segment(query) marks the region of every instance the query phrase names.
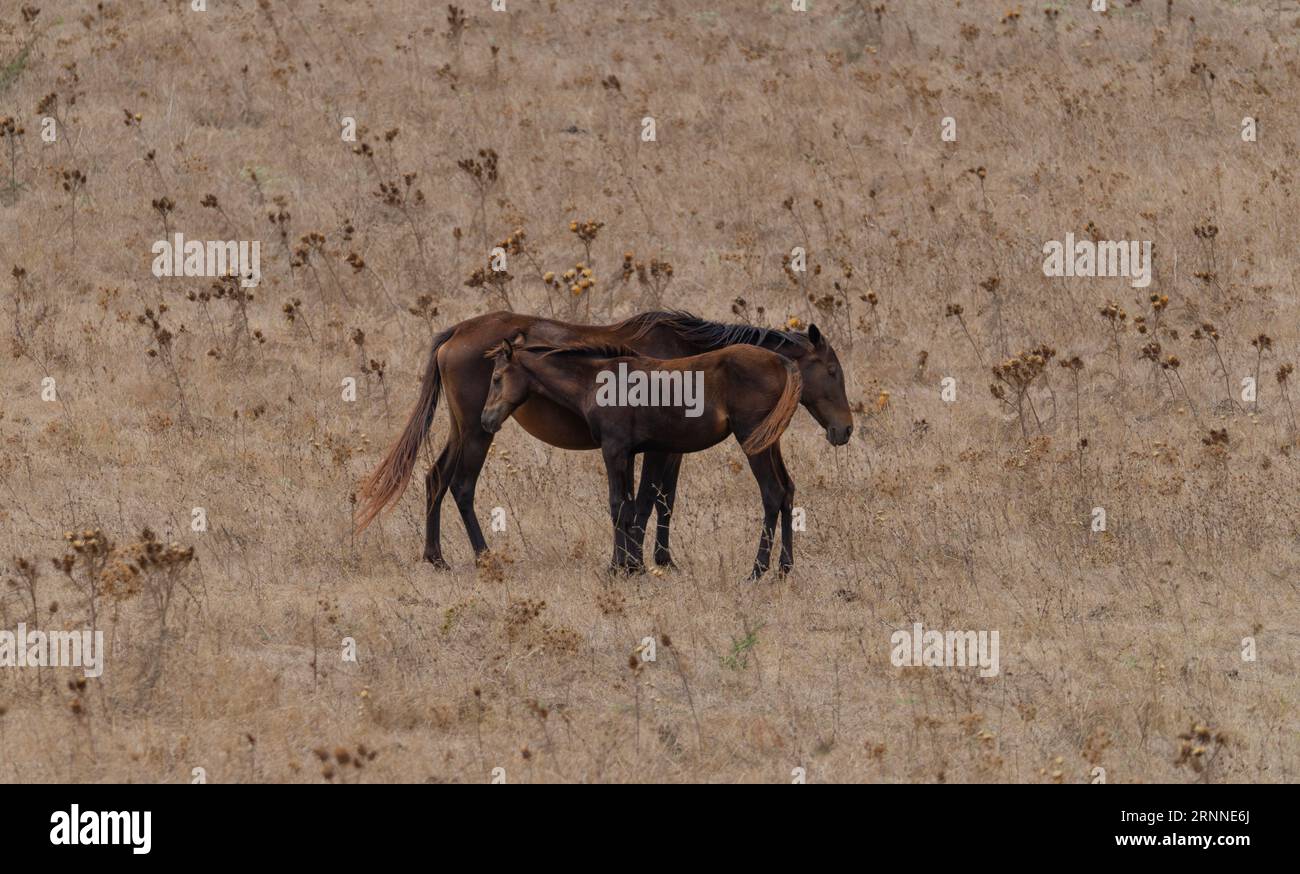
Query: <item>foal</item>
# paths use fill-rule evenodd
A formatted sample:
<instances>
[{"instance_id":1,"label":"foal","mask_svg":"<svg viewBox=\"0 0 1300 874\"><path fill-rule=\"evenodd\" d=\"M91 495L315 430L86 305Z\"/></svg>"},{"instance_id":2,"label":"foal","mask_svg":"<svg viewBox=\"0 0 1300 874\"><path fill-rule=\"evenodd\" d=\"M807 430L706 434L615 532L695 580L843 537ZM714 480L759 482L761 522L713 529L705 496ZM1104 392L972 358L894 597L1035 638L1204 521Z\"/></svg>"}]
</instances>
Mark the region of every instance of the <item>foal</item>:
<instances>
[{"instance_id":1,"label":"foal","mask_svg":"<svg viewBox=\"0 0 1300 874\"><path fill-rule=\"evenodd\" d=\"M691 453L706 449L735 434L761 490L764 516L759 545L750 579L757 579L768 569L778 513L783 527L778 571L784 574L793 566L791 513L794 488L780 454L779 441L800 402L802 382L798 365L780 355L755 346L730 346L693 356L664 360L644 357L625 347L584 344L529 344L516 347L508 339L486 352L495 364L481 422L484 431L495 433L516 408L533 396L540 396L582 418L603 455L607 471L610 510L615 536L612 569L643 571L638 550L632 550L634 455L643 452Z\"/></svg>"}]
</instances>

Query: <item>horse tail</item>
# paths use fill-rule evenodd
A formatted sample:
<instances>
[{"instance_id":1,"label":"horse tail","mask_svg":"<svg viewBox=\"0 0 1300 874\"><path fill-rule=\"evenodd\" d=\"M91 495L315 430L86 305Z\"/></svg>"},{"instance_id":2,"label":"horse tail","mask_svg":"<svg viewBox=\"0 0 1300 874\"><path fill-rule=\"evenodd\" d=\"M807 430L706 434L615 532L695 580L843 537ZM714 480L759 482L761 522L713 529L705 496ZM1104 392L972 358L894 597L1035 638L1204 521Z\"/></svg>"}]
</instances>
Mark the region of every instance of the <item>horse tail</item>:
<instances>
[{"instance_id":1,"label":"horse tail","mask_svg":"<svg viewBox=\"0 0 1300 874\"><path fill-rule=\"evenodd\" d=\"M363 530L388 506L400 498L406 487L417 458L419 448L431 427L442 388L437 356L441 346L453 335L455 328L450 328L435 337L428 358L417 403L401 435L393 444L380 464L361 485L357 496L361 501L355 521L355 529L358 533Z\"/></svg>"},{"instance_id":2,"label":"horse tail","mask_svg":"<svg viewBox=\"0 0 1300 874\"><path fill-rule=\"evenodd\" d=\"M786 370L786 381L783 391L771 411L742 444L741 448L747 456L757 455L778 442L788 426L799 404L802 391L802 379L797 364L789 359L781 358Z\"/></svg>"}]
</instances>

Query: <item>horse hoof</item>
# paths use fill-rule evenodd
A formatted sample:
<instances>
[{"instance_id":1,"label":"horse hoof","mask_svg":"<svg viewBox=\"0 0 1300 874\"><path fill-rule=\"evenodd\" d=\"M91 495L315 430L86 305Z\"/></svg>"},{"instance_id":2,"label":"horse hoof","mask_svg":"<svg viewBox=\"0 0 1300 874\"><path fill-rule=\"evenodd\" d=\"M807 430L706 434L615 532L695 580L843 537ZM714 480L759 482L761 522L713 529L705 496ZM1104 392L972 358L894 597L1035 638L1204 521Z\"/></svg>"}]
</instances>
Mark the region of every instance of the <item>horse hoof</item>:
<instances>
[{"instance_id":1,"label":"horse hoof","mask_svg":"<svg viewBox=\"0 0 1300 874\"><path fill-rule=\"evenodd\" d=\"M426 556L422 559L432 565L434 570L445 571L450 570L450 565L440 556Z\"/></svg>"},{"instance_id":2,"label":"horse hoof","mask_svg":"<svg viewBox=\"0 0 1300 874\"><path fill-rule=\"evenodd\" d=\"M659 567L666 570L678 570L679 566L672 558L669 554L657 554L655 556L655 564Z\"/></svg>"}]
</instances>

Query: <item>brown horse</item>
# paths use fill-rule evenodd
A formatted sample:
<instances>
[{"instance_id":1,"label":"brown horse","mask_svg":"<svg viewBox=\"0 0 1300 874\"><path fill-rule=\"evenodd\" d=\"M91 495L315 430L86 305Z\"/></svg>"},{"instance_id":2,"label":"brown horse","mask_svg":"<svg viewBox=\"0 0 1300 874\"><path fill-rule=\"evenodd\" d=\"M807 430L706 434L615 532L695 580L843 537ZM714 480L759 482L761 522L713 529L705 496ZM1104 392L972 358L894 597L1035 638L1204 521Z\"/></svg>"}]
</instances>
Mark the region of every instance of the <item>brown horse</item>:
<instances>
[{"instance_id":1,"label":"brown horse","mask_svg":"<svg viewBox=\"0 0 1300 874\"><path fill-rule=\"evenodd\" d=\"M708 321L683 312L646 312L609 326L586 326L506 312L496 312L464 321L435 336L424 372L419 399L403 431L370 477L360 486L357 525L359 531L402 495L431 424L441 393L446 387L451 423L449 438L426 476L426 531L424 559L445 569L440 542L440 513L443 497L450 487L476 556L487 548L473 508L476 484L493 436L481 428L481 414L493 367L483 354L501 342L522 335L531 342L559 344L577 342L627 346L642 354L662 358L680 357L738 344L758 346L792 359L800 369L803 386L801 401L823 428L832 445L846 444L852 432L852 418L844 389L844 377L836 354L814 324L806 334ZM652 511L657 512L655 562L670 566L669 527L681 458L675 453L646 452L636 501L630 550L639 559L645 526ZM543 398L534 397L513 412L515 420L534 437L565 449L596 449L584 420Z\"/></svg>"},{"instance_id":2,"label":"brown horse","mask_svg":"<svg viewBox=\"0 0 1300 874\"><path fill-rule=\"evenodd\" d=\"M790 360L754 346L732 346L694 356L664 360L644 357L627 348L578 344L514 346L508 339L486 354L495 361L490 390L480 419L484 430L494 435L506 419L531 398L541 397L582 419L602 453L606 467L615 543L611 569L640 570L641 556L632 549L634 512L634 455L649 451L681 454L702 451L735 434L761 490L764 515L757 554L749 580L756 580L768 569L778 513L783 523L779 570L783 575L793 566L791 512L795 490L781 457L779 441L799 404L802 386L799 368Z\"/></svg>"}]
</instances>

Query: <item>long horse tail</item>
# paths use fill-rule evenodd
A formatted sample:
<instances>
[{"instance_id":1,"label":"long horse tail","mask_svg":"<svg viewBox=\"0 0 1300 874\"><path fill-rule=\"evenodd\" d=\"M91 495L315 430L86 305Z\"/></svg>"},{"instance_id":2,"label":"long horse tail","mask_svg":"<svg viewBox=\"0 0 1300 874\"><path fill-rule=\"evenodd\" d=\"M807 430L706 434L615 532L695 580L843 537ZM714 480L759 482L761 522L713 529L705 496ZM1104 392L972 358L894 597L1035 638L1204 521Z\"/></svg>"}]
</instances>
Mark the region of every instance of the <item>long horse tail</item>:
<instances>
[{"instance_id":1,"label":"long horse tail","mask_svg":"<svg viewBox=\"0 0 1300 874\"><path fill-rule=\"evenodd\" d=\"M358 496L360 503L354 524L358 533L363 530L387 507L400 498L404 492L415 464L419 450L432 424L443 384L437 360L439 349L453 334L456 329L450 328L435 337L428 358L417 403L401 435L393 444L380 464L360 486Z\"/></svg>"},{"instance_id":2,"label":"long horse tail","mask_svg":"<svg viewBox=\"0 0 1300 874\"><path fill-rule=\"evenodd\" d=\"M781 358L786 370L786 382L782 393L771 411L743 443L741 447L747 456L757 455L778 442L788 426L799 405L802 391L802 379L797 364L791 359Z\"/></svg>"}]
</instances>

